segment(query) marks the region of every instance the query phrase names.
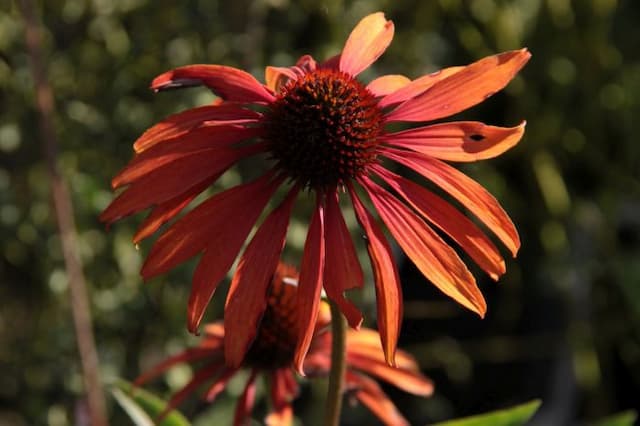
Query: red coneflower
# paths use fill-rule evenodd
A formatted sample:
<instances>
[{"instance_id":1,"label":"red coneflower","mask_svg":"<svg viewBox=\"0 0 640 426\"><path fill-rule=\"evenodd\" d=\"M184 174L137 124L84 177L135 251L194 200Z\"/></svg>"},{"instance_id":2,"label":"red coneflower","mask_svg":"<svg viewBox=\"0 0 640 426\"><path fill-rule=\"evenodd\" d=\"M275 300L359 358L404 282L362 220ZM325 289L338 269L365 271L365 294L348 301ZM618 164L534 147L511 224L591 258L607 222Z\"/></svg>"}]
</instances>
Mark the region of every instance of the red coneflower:
<instances>
[{"instance_id":1,"label":"red coneflower","mask_svg":"<svg viewBox=\"0 0 640 426\"><path fill-rule=\"evenodd\" d=\"M293 423L292 401L297 397L299 386L291 366L298 337L297 328L296 292L298 275L294 268L280 263L273 278L269 291L267 307L257 330L257 335L250 347L244 360L239 367L228 366L224 361L225 325L221 322L206 325L204 338L198 346L188 349L169 358L138 378L135 384L140 385L156 377L175 365L184 362L201 363L192 380L172 397L163 413L167 413L199 388L205 386L204 398L209 402L213 401L225 388L230 379L242 368L250 369L249 378L236 406L234 425L243 425L250 416L254 403L256 378L262 374L268 379L271 411L265 420L268 425L289 425ZM380 336L373 330L363 328L358 331L350 330L347 336L345 392L363 404L387 425L404 425L408 423L372 377L383 380L407 392L426 397L433 393L433 383L421 374L415 360L408 354L400 350L396 353L397 367L387 366L380 344ZM314 377L327 376L331 366L331 333L327 327L330 321L329 309L326 303L321 302L309 351L303 366L307 374Z\"/></svg>"},{"instance_id":2,"label":"red coneflower","mask_svg":"<svg viewBox=\"0 0 640 426\"><path fill-rule=\"evenodd\" d=\"M113 188L127 187L100 216L106 224L148 208L153 208L133 239L137 243L172 218L239 160L259 154L265 154L272 165L264 176L214 195L175 222L155 242L141 270L145 280L167 271L191 257L202 254L194 275L188 307L188 328L195 332L211 297L233 263L264 209L279 187L289 188L286 196L258 228L241 257L227 297L225 316L228 337L224 344L227 361L238 366L255 336L256 326L266 306L266 290L284 245L291 211L298 192L306 190L315 194L316 202L304 248L298 297L300 327L295 359L299 371L311 341L323 284L328 297L338 305L352 327L357 328L363 319L357 308L345 298L344 291L362 286L363 274L339 205L341 195L347 191L366 240L375 280L379 329L386 358L392 364L402 315L401 288L388 240L360 197L365 193L392 236L428 280L459 303L483 317L487 304L465 264L434 228L448 235L494 280L505 272L504 260L495 245L473 221L437 195L385 168L388 160L418 172L441 188L478 218L515 256L520 244L514 225L495 199L477 183L442 161L469 162L494 157L516 145L524 133L524 122L513 128L494 127L478 122L448 122L396 132L388 131L389 123L433 121L465 110L502 89L531 57L526 49L490 56L464 67L453 67L412 80L395 74L380 77L365 85L355 78L384 52L393 37L394 27L380 12L365 17L351 33L340 55L319 64L310 56L304 56L291 68L267 67L265 86L245 71L221 65L194 65L181 67L158 76L150 86L157 91L205 84L223 101L173 115L146 131L134 144L135 157L112 181Z\"/></svg>"}]
</instances>

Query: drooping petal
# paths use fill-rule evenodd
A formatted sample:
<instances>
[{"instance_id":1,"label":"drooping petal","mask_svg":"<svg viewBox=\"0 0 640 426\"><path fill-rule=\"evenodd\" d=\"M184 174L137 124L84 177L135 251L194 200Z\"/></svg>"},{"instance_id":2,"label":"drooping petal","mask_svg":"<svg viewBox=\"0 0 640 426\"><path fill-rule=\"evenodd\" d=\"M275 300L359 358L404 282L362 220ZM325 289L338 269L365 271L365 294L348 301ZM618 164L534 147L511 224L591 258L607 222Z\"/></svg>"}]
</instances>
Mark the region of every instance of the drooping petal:
<instances>
[{"instance_id":1,"label":"drooping petal","mask_svg":"<svg viewBox=\"0 0 640 426\"><path fill-rule=\"evenodd\" d=\"M292 207L299 188L294 186L282 204L270 214L259 228L240 259L228 293L225 309L225 358L228 365L236 367L241 364L248 348L256 336L259 321L263 314L267 304L267 295L270 283L285 243L285 239Z\"/></svg>"},{"instance_id":2,"label":"drooping petal","mask_svg":"<svg viewBox=\"0 0 640 426\"><path fill-rule=\"evenodd\" d=\"M496 157L516 145L523 135L526 122L523 121L519 126L508 128L490 126L480 122L456 122L444 123L387 134L380 138L391 146L413 150L443 160L463 162L471 162Z\"/></svg>"},{"instance_id":3,"label":"drooping petal","mask_svg":"<svg viewBox=\"0 0 640 426\"><path fill-rule=\"evenodd\" d=\"M381 341L387 363L395 366L395 354L402 318L402 291L398 273L389 244L380 228L357 196L353 187L349 187L349 191L359 225L364 229L368 252L374 276L377 310L377 322Z\"/></svg>"},{"instance_id":4,"label":"drooping petal","mask_svg":"<svg viewBox=\"0 0 640 426\"><path fill-rule=\"evenodd\" d=\"M192 129L206 124L210 122L224 122L227 124L255 122L261 116L257 112L244 108L241 104L227 103L217 105L211 105L194 108L172 115L148 129L136 140L133 146L136 153L140 153L160 142L181 136L187 133Z\"/></svg>"},{"instance_id":5,"label":"drooping petal","mask_svg":"<svg viewBox=\"0 0 640 426\"><path fill-rule=\"evenodd\" d=\"M325 246L324 236L325 220L325 209L322 203L321 196L318 196L318 201L311 220L304 248L300 271L299 285L297 295L298 322L299 326L293 364L298 374L305 376L303 367L304 359L309 349L315 328L323 281Z\"/></svg>"},{"instance_id":6,"label":"drooping petal","mask_svg":"<svg viewBox=\"0 0 640 426\"><path fill-rule=\"evenodd\" d=\"M408 422L399 412L396 407L375 381L365 376L347 370L346 377L347 388L353 388L356 398L384 423L391 426L409 426Z\"/></svg>"},{"instance_id":7,"label":"drooping petal","mask_svg":"<svg viewBox=\"0 0 640 426\"><path fill-rule=\"evenodd\" d=\"M271 102L275 99L272 94L250 74L242 70L228 66L216 65L205 65L200 64L180 67L164 73L155 78L150 87L156 91L204 85L226 101L249 102Z\"/></svg>"},{"instance_id":8,"label":"drooping petal","mask_svg":"<svg viewBox=\"0 0 640 426\"><path fill-rule=\"evenodd\" d=\"M136 244L154 233L162 225L174 217L184 208L200 193L208 186L212 183L208 180L200 184L193 187L188 191L172 199L153 208L151 212L145 219L143 223L139 226L137 231L133 238L133 243Z\"/></svg>"},{"instance_id":9,"label":"drooping petal","mask_svg":"<svg viewBox=\"0 0 640 426\"><path fill-rule=\"evenodd\" d=\"M128 187L101 213L100 220L105 223L110 224L122 218L146 209L154 205L159 205L189 192L191 188L205 181L211 182L239 160L260 151L263 147L255 145L238 149L220 150L214 150L216 155L204 155L200 152L192 153L174 161L171 164L154 171L137 180Z\"/></svg>"},{"instance_id":10,"label":"drooping petal","mask_svg":"<svg viewBox=\"0 0 640 426\"><path fill-rule=\"evenodd\" d=\"M212 364L198 371L194 376L181 390L174 394L168 402L165 408L155 420L156 424L161 424L164 418L202 384L216 375L224 367L218 364Z\"/></svg>"},{"instance_id":11,"label":"drooping petal","mask_svg":"<svg viewBox=\"0 0 640 426\"><path fill-rule=\"evenodd\" d=\"M433 85L430 89L404 102L386 116L387 122L398 121L430 121L456 114L481 102L506 86L520 69L525 65L531 55L525 48L517 51L511 51L484 58L470 65Z\"/></svg>"},{"instance_id":12,"label":"drooping petal","mask_svg":"<svg viewBox=\"0 0 640 426\"><path fill-rule=\"evenodd\" d=\"M135 156L124 169L119 172L112 180L112 185L114 189L131 183L161 168L169 166L171 163L194 154L198 154L202 156L211 155L210 161L212 165L216 163L218 150L227 150L235 143L258 136L262 131L258 128L250 128L234 125L226 125L222 126L210 126L194 129L180 137L154 146Z\"/></svg>"},{"instance_id":13,"label":"drooping petal","mask_svg":"<svg viewBox=\"0 0 640 426\"><path fill-rule=\"evenodd\" d=\"M292 378L295 384L295 381L289 368L275 369L269 374L270 382L271 411L265 419L266 426L290 426L293 422L293 411L291 401L297 394L297 382L296 385L296 391L292 393L289 384Z\"/></svg>"},{"instance_id":14,"label":"drooping petal","mask_svg":"<svg viewBox=\"0 0 640 426\"><path fill-rule=\"evenodd\" d=\"M252 411L255 400L256 385L255 382L257 371L253 369L248 379L243 392L237 402L233 424L235 426L242 426L246 424L246 420L250 415Z\"/></svg>"},{"instance_id":15,"label":"drooping petal","mask_svg":"<svg viewBox=\"0 0 640 426\"><path fill-rule=\"evenodd\" d=\"M486 303L476 284L473 276L452 248L447 245L432 229L402 203L386 191L367 178L362 178L361 182L365 187L382 220L403 250L422 273L427 278L444 293L462 305L482 316L486 313Z\"/></svg>"},{"instance_id":16,"label":"drooping petal","mask_svg":"<svg viewBox=\"0 0 640 426\"><path fill-rule=\"evenodd\" d=\"M467 208L491 230L505 245L515 257L520 246L520 240L516 229L511 220L493 196L486 191L482 186L470 178L447 164L423 154L389 149L385 149L380 152L385 156L415 171L436 184L456 199Z\"/></svg>"},{"instance_id":17,"label":"drooping petal","mask_svg":"<svg viewBox=\"0 0 640 426\"><path fill-rule=\"evenodd\" d=\"M327 249L325 256L325 274L324 287L328 297L336 303L347 319L351 327L359 328L362 322L362 314L352 302L345 298L344 291L349 289L363 287L363 273L355 249L354 245L339 207L337 190L327 195L327 201L325 221L325 242Z\"/></svg>"},{"instance_id":18,"label":"drooping petal","mask_svg":"<svg viewBox=\"0 0 640 426\"><path fill-rule=\"evenodd\" d=\"M145 279L165 272L203 250L209 243L219 238L226 237L228 233L235 233L237 229L235 225L249 221L253 217L259 215L268 199L268 194L274 189L269 176L264 176L258 180L232 188L216 195L201 204L187 214L174 224L156 241L149 254L141 272Z\"/></svg>"},{"instance_id":19,"label":"drooping petal","mask_svg":"<svg viewBox=\"0 0 640 426\"><path fill-rule=\"evenodd\" d=\"M329 328L326 332L318 333L314 336L312 345L304 360L304 367L305 373L310 377L325 377L329 373L331 366L331 338L332 334ZM348 329L350 331L354 331L356 330Z\"/></svg>"},{"instance_id":20,"label":"drooping petal","mask_svg":"<svg viewBox=\"0 0 640 426\"><path fill-rule=\"evenodd\" d=\"M386 96L396 91L410 83L412 83L410 79L402 75L387 75L376 78L372 81L366 86L369 91L376 97L381 97Z\"/></svg>"},{"instance_id":21,"label":"drooping petal","mask_svg":"<svg viewBox=\"0 0 640 426\"><path fill-rule=\"evenodd\" d=\"M206 392L204 396L205 400L210 403L214 401L217 397L226 387L228 383L231 379L239 370L235 368L224 368L222 372L218 375L214 381L209 387Z\"/></svg>"},{"instance_id":22,"label":"drooping petal","mask_svg":"<svg viewBox=\"0 0 640 426\"><path fill-rule=\"evenodd\" d=\"M348 330L347 335L347 354L353 354L382 362L386 360L382 351L379 333L371 329L366 328L362 328L358 331L352 330ZM414 358L402 350L396 350L396 368L401 368L408 371L419 372L419 367Z\"/></svg>"},{"instance_id":23,"label":"drooping petal","mask_svg":"<svg viewBox=\"0 0 640 426\"><path fill-rule=\"evenodd\" d=\"M271 182L263 183L249 190L240 191L241 196L233 199L213 212L214 217L209 218L209 232L203 232L202 227L192 231L205 233L206 240L204 253L194 273L192 281L192 287L188 303L188 328L191 332L195 333L207 306L217 287L228 271L266 204L275 190L282 183L280 179ZM262 189L263 193L255 194L256 189Z\"/></svg>"},{"instance_id":24,"label":"drooping petal","mask_svg":"<svg viewBox=\"0 0 640 426\"><path fill-rule=\"evenodd\" d=\"M286 374L283 373L283 375L287 391L288 398L292 399L299 394L299 386L297 381L291 369L287 368L285 370Z\"/></svg>"},{"instance_id":25,"label":"drooping petal","mask_svg":"<svg viewBox=\"0 0 640 426\"><path fill-rule=\"evenodd\" d=\"M388 94L382 99L380 101L378 105L381 108L385 108L399 104L424 92L438 82L450 76L464 68L465 67L457 66L443 69L423 76L411 81L407 84L401 86L395 91Z\"/></svg>"},{"instance_id":26,"label":"drooping petal","mask_svg":"<svg viewBox=\"0 0 640 426\"><path fill-rule=\"evenodd\" d=\"M375 165L372 169L410 205L426 219L448 235L468 253L475 262L496 281L506 270L504 261L498 250L488 237L468 218L454 207L423 187L388 171L381 167Z\"/></svg>"},{"instance_id":27,"label":"drooping petal","mask_svg":"<svg viewBox=\"0 0 640 426\"><path fill-rule=\"evenodd\" d=\"M383 362L350 353L347 357L347 362L350 368L355 368L369 375L374 376L385 381L406 392L421 396L430 396L433 392L434 387L432 381L427 378L418 372L405 370L401 368L392 367Z\"/></svg>"},{"instance_id":28,"label":"drooping petal","mask_svg":"<svg viewBox=\"0 0 640 426\"><path fill-rule=\"evenodd\" d=\"M351 33L342 51L340 59L339 69L344 72L356 76L378 59L390 44L394 33L394 26L393 22L387 20L382 12L379 12L368 15L359 22Z\"/></svg>"},{"instance_id":29,"label":"drooping petal","mask_svg":"<svg viewBox=\"0 0 640 426\"><path fill-rule=\"evenodd\" d=\"M218 363L219 367L223 365L222 351L218 352L212 348L203 348L198 347L187 349L166 359L149 370L137 377L134 382L134 386L140 386L157 377L176 365L182 363L205 359L212 363Z\"/></svg>"}]
</instances>

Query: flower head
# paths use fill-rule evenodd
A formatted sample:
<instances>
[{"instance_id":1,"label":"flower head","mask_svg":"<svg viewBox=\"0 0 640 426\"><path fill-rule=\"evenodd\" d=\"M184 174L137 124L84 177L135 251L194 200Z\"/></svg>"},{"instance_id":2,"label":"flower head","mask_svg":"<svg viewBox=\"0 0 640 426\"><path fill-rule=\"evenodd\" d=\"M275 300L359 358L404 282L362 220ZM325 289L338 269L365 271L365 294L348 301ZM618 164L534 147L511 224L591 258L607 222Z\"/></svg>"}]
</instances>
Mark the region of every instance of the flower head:
<instances>
[{"instance_id":1,"label":"flower head","mask_svg":"<svg viewBox=\"0 0 640 426\"><path fill-rule=\"evenodd\" d=\"M225 327L222 322L205 325L204 337L198 346L188 349L169 358L138 378L135 384L140 385L161 374L178 363L187 362L200 365L191 381L173 396L166 407L164 414L168 413L198 388L204 385L206 401L212 402L224 389L229 380L242 368L250 369L249 377L236 407L234 425L242 425L250 417L254 402L256 380L260 374L268 377L271 410L265 422L270 425L290 425L293 419L292 401L297 397L299 387L292 366L297 338L297 323L296 296L298 275L294 268L280 263L269 288L268 303L253 342L240 366L236 367L226 365L224 361ZM385 361L380 345L380 338L377 332L363 328L358 331L348 330L346 356L347 362L346 393L362 403L386 424L395 425L408 424L372 377L383 380L415 395L428 396L434 391L430 380L422 375L414 359L402 350L397 352L398 367L389 367ZM321 302L308 355L304 362L304 368L308 375L316 377L328 375L331 365L331 333L328 329L330 318L328 304Z\"/></svg>"},{"instance_id":2,"label":"flower head","mask_svg":"<svg viewBox=\"0 0 640 426\"><path fill-rule=\"evenodd\" d=\"M323 285L328 297L338 304L352 327L357 328L363 319L360 311L344 296L345 291L363 286L363 273L340 207L341 197L351 203L364 234L375 280L379 329L387 361L393 363L402 314L401 287L390 247L384 232L361 197L364 193L393 238L428 280L460 304L483 317L487 306L471 273L452 247L437 232L446 234L495 280L506 271L504 259L492 241L474 222L440 196L389 170L390 163L411 169L431 181L470 212L515 255L521 245L515 227L500 205L483 187L443 161L468 162L495 157L515 145L523 135L524 123L508 129L471 121L439 123L398 131L389 131L389 123L428 122L455 114L481 102L504 87L531 57L526 49L490 56L464 67L453 67L412 80L400 75L382 76L365 85L356 76L375 61L391 42L395 26L380 13L371 14L357 24L339 55L320 64L306 54L292 68L266 67L266 85L240 69L218 65L194 65L181 67L158 76L150 86L157 91L203 84L218 95L221 101L173 115L146 131L134 144L136 156L112 181L114 188L127 187L102 214L101 219L109 224L132 213L153 208L134 238L136 242L154 233L238 161L262 154L269 168L261 177L216 194L173 223L155 242L140 272L145 279L161 274L190 258L202 254L194 275L188 307L188 328L196 331L209 300L233 263L257 221L278 188L285 188L287 194L262 222L242 254L228 294L225 310L226 333L225 352L228 363L239 365L255 335L256 326L267 304L266 292L284 245L291 211L298 193L307 189L316 199L303 252L297 309L300 326L294 358L299 372L311 342Z\"/></svg>"}]
</instances>

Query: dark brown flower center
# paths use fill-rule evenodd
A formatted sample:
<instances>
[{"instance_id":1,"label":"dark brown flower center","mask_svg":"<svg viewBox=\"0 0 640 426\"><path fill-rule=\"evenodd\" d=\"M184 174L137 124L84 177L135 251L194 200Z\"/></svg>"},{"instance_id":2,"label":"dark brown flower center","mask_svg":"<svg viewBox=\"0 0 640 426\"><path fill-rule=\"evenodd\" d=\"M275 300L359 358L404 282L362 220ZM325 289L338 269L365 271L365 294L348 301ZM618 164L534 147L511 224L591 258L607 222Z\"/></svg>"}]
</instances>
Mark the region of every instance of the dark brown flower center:
<instances>
[{"instance_id":1,"label":"dark brown flower center","mask_svg":"<svg viewBox=\"0 0 640 426\"><path fill-rule=\"evenodd\" d=\"M297 279L297 272L292 268L280 265L274 276L273 281L267 301L267 307L260 323L256 338L249 349L245 361L248 366L269 369L275 369L290 366L292 362L298 335L298 328L296 318L296 295L297 287L286 282L290 279Z\"/></svg>"},{"instance_id":2,"label":"dark brown flower center","mask_svg":"<svg viewBox=\"0 0 640 426\"><path fill-rule=\"evenodd\" d=\"M278 162L278 167L294 180L306 187L321 189L342 183L361 174L368 164L375 161L377 138L382 128L382 114L373 95L360 83L347 74L333 70L316 70L287 84L282 90L267 115L266 133L272 155Z\"/></svg>"}]
</instances>

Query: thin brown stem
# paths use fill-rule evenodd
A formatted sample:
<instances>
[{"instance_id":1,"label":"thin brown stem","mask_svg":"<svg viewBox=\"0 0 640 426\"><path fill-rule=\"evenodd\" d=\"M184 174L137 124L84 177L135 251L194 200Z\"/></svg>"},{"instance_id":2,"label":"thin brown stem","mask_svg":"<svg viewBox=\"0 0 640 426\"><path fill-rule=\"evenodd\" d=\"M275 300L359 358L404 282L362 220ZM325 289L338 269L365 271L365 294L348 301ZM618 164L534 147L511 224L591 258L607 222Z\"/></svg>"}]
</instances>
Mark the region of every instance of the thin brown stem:
<instances>
[{"instance_id":1,"label":"thin brown stem","mask_svg":"<svg viewBox=\"0 0 640 426\"><path fill-rule=\"evenodd\" d=\"M346 321L338 306L332 301L330 302L331 314L332 340L331 367L325 413L325 426L338 426L340 421L340 417L342 405L344 385L344 380L346 369Z\"/></svg>"},{"instance_id":2,"label":"thin brown stem","mask_svg":"<svg viewBox=\"0 0 640 426\"><path fill-rule=\"evenodd\" d=\"M57 142L53 124L54 108L53 93L45 73L42 58L42 30L36 19L32 0L21 0L19 4L25 25L25 35L35 87L37 107L40 115L39 123L54 206L68 280L71 306L76 337L87 396L90 421L91 426L107 426L107 421L104 396L99 375L99 364L91 322L91 315L85 280L77 249L77 239L72 202L66 186L57 168Z\"/></svg>"}]
</instances>

